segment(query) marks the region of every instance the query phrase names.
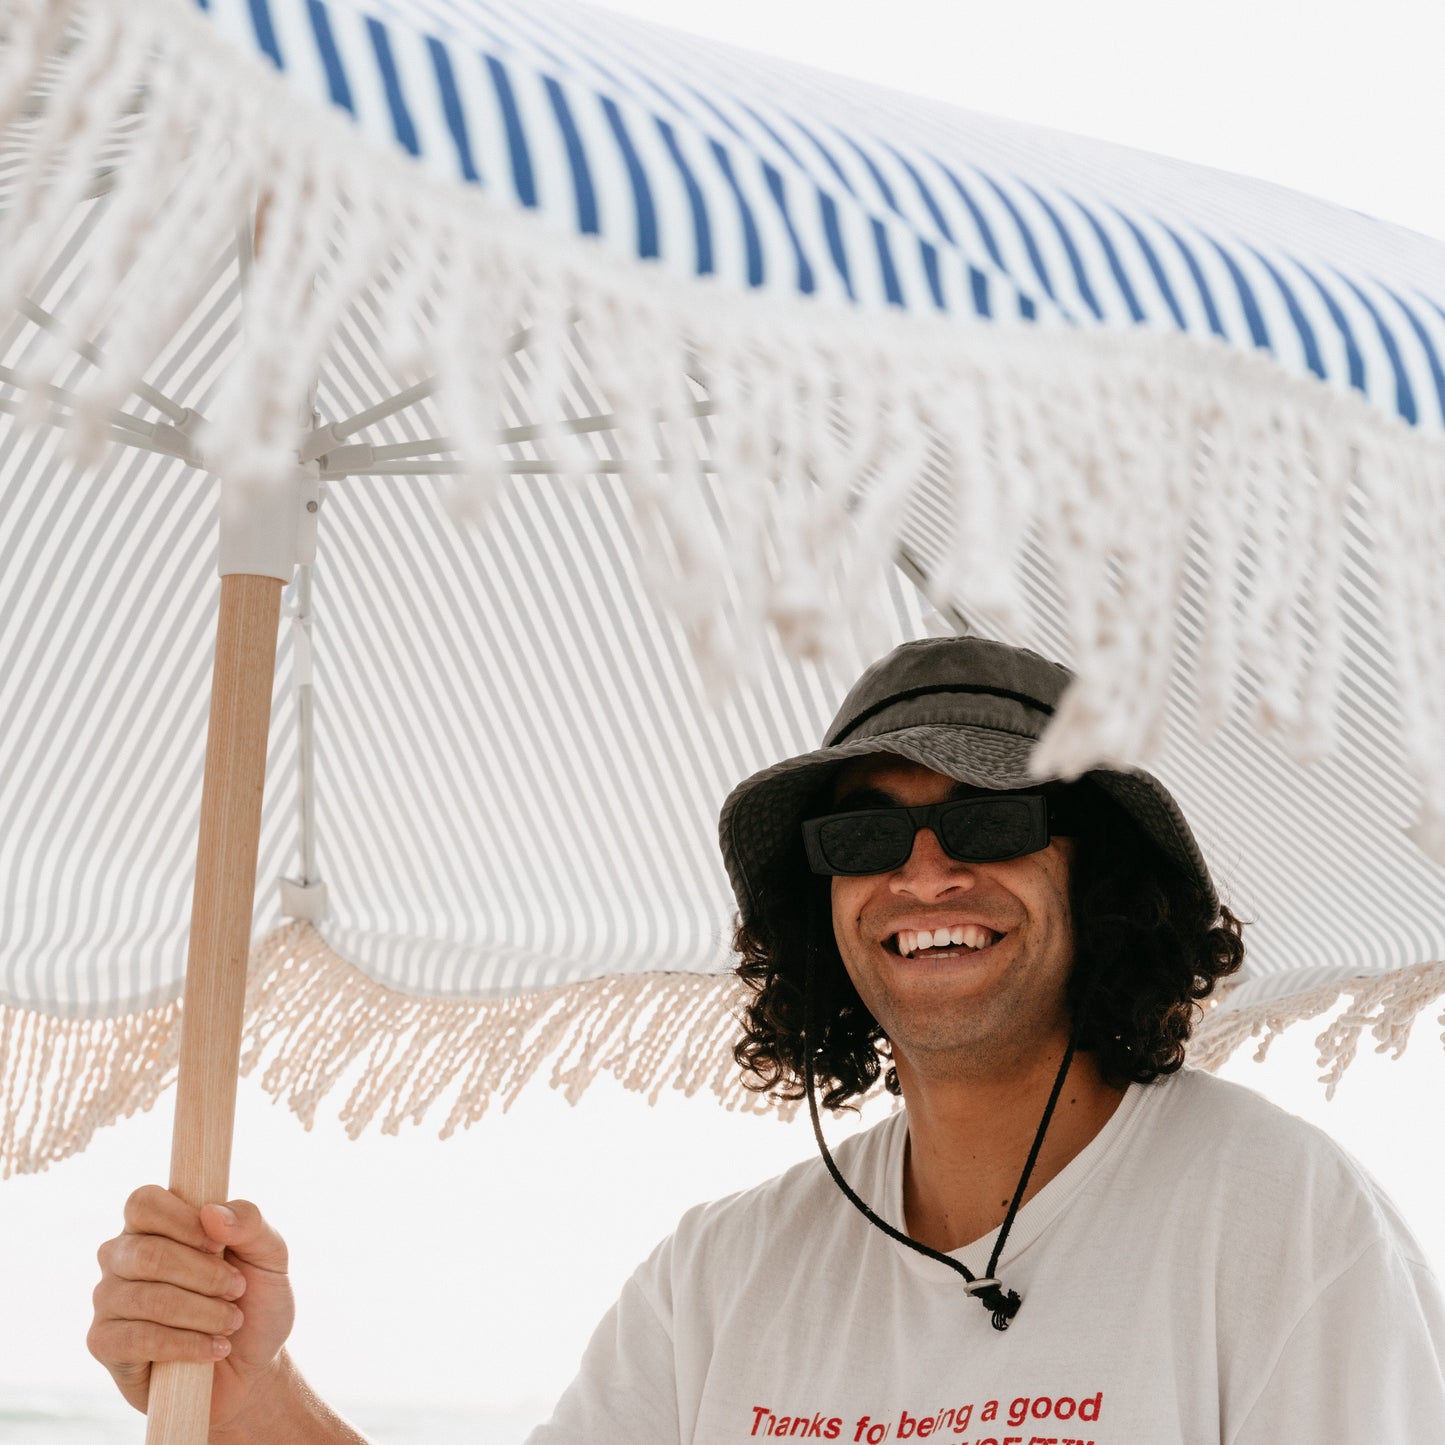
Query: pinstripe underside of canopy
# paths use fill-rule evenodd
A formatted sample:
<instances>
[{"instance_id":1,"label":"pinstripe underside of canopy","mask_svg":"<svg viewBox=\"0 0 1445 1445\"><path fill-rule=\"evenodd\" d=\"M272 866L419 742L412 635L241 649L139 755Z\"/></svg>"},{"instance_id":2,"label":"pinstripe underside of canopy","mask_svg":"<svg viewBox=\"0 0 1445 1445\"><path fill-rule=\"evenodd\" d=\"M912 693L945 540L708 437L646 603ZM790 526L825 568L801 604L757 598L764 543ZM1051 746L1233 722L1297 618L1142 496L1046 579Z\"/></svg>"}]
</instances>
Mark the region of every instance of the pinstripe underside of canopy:
<instances>
[{"instance_id":1,"label":"pinstripe underside of canopy","mask_svg":"<svg viewBox=\"0 0 1445 1445\"><path fill-rule=\"evenodd\" d=\"M575 1094L597 1072L743 1099L730 1062L729 897L714 842L717 806L738 777L814 743L854 673L887 645L930 629L970 626L1070 661L1082 678L1049 741L1056 768L1147 762L1180 797L1231 908L1252 921L1246 978L1203 1022L1195 1058L1212 1064L1250 1032L1354 1001L1321 1049L1336 1077L1368 1026L1388 1043L1445 987L1445 383L1445 247L1274 188L946 110L563 5L376 4L15 5L1 32L12 109L0 142L0 1077L7 1090L3 1167L40 1168L161 1089L171 1076L194 856L214 620L218 483L266 487L307 458L325 481L316 560L287 591L268 768L246 1063L307 1117L335 1089L353 1128L422 1115L465 1124L541 1069ZM330 912L288 923L274 879L326 884Z\"/></svg>"}]
</instances>

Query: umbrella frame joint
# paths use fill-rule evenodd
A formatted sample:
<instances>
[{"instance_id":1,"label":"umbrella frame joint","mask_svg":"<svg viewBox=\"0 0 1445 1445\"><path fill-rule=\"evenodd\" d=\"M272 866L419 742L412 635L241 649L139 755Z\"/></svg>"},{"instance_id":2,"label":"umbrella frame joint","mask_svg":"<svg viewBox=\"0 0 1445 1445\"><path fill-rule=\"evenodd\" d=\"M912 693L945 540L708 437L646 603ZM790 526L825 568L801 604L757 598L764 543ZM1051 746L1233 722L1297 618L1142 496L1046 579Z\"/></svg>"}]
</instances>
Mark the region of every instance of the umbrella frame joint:
<instances>
[{"instance_id":1,"label":"umbrella frame joint","mask_svg":"<svg viewBox=\"0 0 1445 1445\"><path fill-rule=\"evenodd\" d=\"M221 478L219 574L223 577L234 575L264 576L290 583L297 566L308 566L315 561L318 519L324 493L317 465L304 463L282 482L248 482Z\"/></svg>"}]
</instances>

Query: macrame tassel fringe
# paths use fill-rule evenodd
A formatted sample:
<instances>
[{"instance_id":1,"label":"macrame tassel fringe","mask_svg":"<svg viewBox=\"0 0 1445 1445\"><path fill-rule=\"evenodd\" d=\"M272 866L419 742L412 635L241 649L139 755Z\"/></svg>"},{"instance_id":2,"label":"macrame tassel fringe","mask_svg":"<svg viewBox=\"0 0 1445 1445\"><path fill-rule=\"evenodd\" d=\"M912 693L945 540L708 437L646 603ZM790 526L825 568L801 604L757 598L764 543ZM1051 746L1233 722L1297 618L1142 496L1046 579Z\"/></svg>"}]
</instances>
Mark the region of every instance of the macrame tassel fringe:
<instances>
[{"instance_id":1,"label":"macrame tassel fringe","mask_svg":"<svg viewBox=\"0 0 1445 1445\"><path fill-rule=\"evenodd\" d=\"M442 1001L411 997L372 982L336 953L310 924L291 923L275 931L253 949L241 1067L311 1127L326 1097L345 1088L338 1115L353 1139L373 1125L390 1134L444 1106L440 1138L478 1122L495 1101L505 1110L529 1084L543 1078L573 1103L603 1074L655 1101L666 1087L690 1096L707 1091L726 1108L791 1118L798 1106L746 1090L731 1052L745 995L731 975L659 974L607 978L497 1001ZM117 1019L77 1020L0 1005L0 1094L14 1105L0 1120L0 1177L37 1172L85 1148L97 1129L151 1106L176 1079L182 1006L175 1002ZM1379 978L1334 984L1280 1001L1207 1009L1190 1045L1189 1063L1214 1070L1248 1039L1256 1039L1258 1061L1287 1026L1325 1014L1347 998L1316 1042L1328 1096L1332 1096L1367 1030L1398 1058L1418 1014L1445 995L1445 963L1429 963Z\"/></svg>"},{"instance_id":2,"label":"macrame tassel fringe","mask_svg":"<svg viewBox=\"0 0 1445 1445\"><path fill-rule=\"evenodd\" d=\"M0 1178L37 1172L84 1149L97 1129L152 1106L174 1080L179 1054L180 1004L174 1002L139 1013L110 1019L68 1018L0 1004L0 1098L7 1102L0 1114Z\"/></svg>"},{"instance_id":3,"label":"macrame tassel fringe","mask_svg":"<svg viewBox=\"0 0 1445 1445\"><path fill-rule=\"evenodd\" d=\"M1190 1043L1189 1063L1210 1070L1218 1068L1237 1048L1251 1038L1259 1041L1253 1058L1263 1062L1273 1041L1290 1025L1325 1014L1347 999L1345 1007L1333 1015L1315 1042L1327 1096L1332 1098L1367 1028L1376 1040L1376 1052L1389 1052L1398 1059L1404 1052L1413 1024L1420 1013L1445 996L1445 961L1416 965L1377 978L1348 980L1276 1001L1266 1001L1233 1009L1222 1006L1207 1009ZM1444 1013L1438 1021L1445 1032Z\"/></svg>"},{"instance_id":4,"label":"macrame tassel fringe","mask_svg":"<svg viewBox=\"0 0 1445 1445\"><path fill-rule=\"evenodd\" d=\"M1341 579L1379 579L1363 613L1378 620L1386 657L1379 692L1422 800L1412 836L1426 854L1445 862L1445 591L1442 438L1255 354L1182 334L993 325L748 292L620 257L385 153L238 52L191 6L168 0L12 0L0 25L0 127L24 140L0 229L0 315L27 299L62 310L58 330L21 349L21 396L93 460L135 384L162 366L179 325L230 265L259 200L261 240L244 283L243 324L209 397L210 430L184 438L212 473L258 488L289 480L296 466L300 403L358 307L396 371L435 377L438 420L469 470L458 509L480 523L508 480L501 435L508 407L524 408L559 475L585 474L589 460L564 432L570 366L585 352L611 415L647 587L688 632L701 675L716 694L763 661L769 632L795 657L825 657L867 636L857 609L907 541L921 555L930 602L1025 630L1023 580L1041 562L1065 604L1077 679L1034 757L1040 771L1068 777L1092 766L1148 765L1161 748L1170 693L1190 695L1200 733L1240 715L1308 761L1332 747L1355 599ZM246 1064L309 1121L322 1098L355 1075L343 1112L349 1129L394 1128L447 1101L444 1133L469 1123L543 1071L573 1099L602 1071L652 1095L667 1083L748 1108L773 1107L741 1091L730 1057L732 981L681 974L605 979L517 999L467 1004L413 999L370 984L305 928L277 932L256 953ZM84 1021L0 1010L0 1081L23 1102L0 1137L2 1167L36 1169L82 1146L96 1126L153 1102L174 1071L177 1005L126 1020ZM1351 1000L1320 1041L1332 1088L1368 1026L1386 1048L1445 983L1438 962L1281 1004L1209 1013L1194 1057L1221 1059L1244 1038ZM114 185L81 241L78 218L99 177ZM82 250L52 298L43 285L73 240ZM105 357L55 399L93 342ZM692 408L703 395L711 407L703 442Z\"/></svg>"},{"instance_id":5,"label":"macrame tassel fringe","mask_svg":"<svg viewBox=\"0 0 1445 1445\"><path fill-rule=\"evenodd\" d=\"M529 1084L544 1080L575 1104L595 1080L607 1074L654 1103L666 1087L694 1095L709 1090L726 1108L790 1118L797 1104L779 1103L744 1088L731 1052L744 995L733 976L667 973L615 976L497 1001L439 1001L409 996L376 984L335 953L312 926L293 922L271 933L252 950L240 1073L259 1073L262 1088L287 1103L309 1129L326 1097L345 1087L338 1114L352 1138L375 1124L390 1134L444 1106L440 1138L479 1121L495 1101L505 1110ZM0 1116L0 1177L35 1172L84 1149L97 1129L151 1106L176 1079L182 1006L176 1001L138 1014L101 1020L63 1018L0 1005L0 1096L13 1106Z\"/></svg>"},{"instance_id":6,"label":"macrame tassel fringe","mask_svg":"<svg viewBox=\"0 0 1445 1445\"><path fill-rule=\"evenodd\" d=\"M396 1133L403 1122L418 1123L442 1101L448 1107L439 1132L443 1138L480 1120L494 1100L506 1109L529 1083L543 1076L575 1104L593 1081L605 1073L654 1102L666 1086L690 1095L709 1089L727 1108L778 1113L780 1107L743 1087L730 1050L738 1032L739 983L730 976L661 973L605 978L493 1002L443 1001L411 997L375 984L336 954L312 926L292 923L268 936L254 954L242 1072L259 1071L262 1087L287 1103L309 1128L323 1099L345 1083L350 1085L339 1114L352 1138L377 1121L384 1133Z\"/></svg>"}]
</instances>

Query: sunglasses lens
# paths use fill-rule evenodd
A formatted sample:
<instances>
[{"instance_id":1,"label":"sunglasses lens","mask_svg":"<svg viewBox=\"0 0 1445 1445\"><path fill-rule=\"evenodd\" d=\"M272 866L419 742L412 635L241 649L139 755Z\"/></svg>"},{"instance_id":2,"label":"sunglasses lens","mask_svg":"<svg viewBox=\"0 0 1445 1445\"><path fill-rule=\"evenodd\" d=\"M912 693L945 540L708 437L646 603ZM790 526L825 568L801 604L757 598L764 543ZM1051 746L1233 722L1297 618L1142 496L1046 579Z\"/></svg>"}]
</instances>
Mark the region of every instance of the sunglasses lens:
<instances>
[{"instance_id":1,"label":"sunglasses lens","mask_svg":"<svg viewBox=\"0 0 1445 1445\"><path fill-rule=\"evenodd\" d=\"M874 816L845 816L824 820L818 834L819 846L829 867L840 874L866 874L888 871L902 864L911 850L914 833L908 817L881 812Z\"/></svg>"},{"instance_id":2,"label":"sunglasses lens","mask_svg":"<svg viewBox=\"0 0 1445 1445\"><path fill-rule=\"evenodd\" d=\"M1001 798L961 802L945 811L940 818L941 843L945 851L956 859L979 862L1009 859L1037 849L1043 844L1036 836L1035 814L1028 801L1021 798Z\"/></svg>"},{"instance_id":3,"label":"sunglasses lens","mask_svg":"<svg viewBox=\"0 0 1445 1445\"><path fill-rule=\"evenodd\" d=\"M1011 860L1046 847L1050 836L1044 799L1032 794L958 800L924 809L888 808L825 817L805 824L810 860L816 872L838 875L864 875L891 871L904 865L913 850L918 826L933 826L944 852L957 861L986 862Z\"/></svg>"}]
</instances>

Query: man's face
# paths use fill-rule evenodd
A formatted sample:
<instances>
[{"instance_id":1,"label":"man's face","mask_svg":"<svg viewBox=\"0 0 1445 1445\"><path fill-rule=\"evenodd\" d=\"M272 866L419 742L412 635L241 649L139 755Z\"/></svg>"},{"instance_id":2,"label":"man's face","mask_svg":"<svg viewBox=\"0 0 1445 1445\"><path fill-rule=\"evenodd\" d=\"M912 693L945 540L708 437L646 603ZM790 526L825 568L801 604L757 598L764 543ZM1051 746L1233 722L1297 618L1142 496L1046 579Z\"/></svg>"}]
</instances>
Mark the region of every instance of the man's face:
<instances>
[{"instance_id":1,"label":"man's face","mask_svg":"<svg viewBox=\"0 0 1445 1445\"><path fill-rule=\"evenodd\" d=\"M839 951L857 991L887 1035L905 1087L915 1072L962 1077L997 1071L1014 1059L1037 1061L1040 1049L1063 1047L1070 1026L1064 992L1075 952L1068 889L1070 839L1056 839L1045 850L1003 863L965 863L949 858L930 829L919 830L908 861L890 873L832 878L832 918ZM983 792L900 757L878 755L850 762L839 775L831 807L837 812L877 806L922 805ZM919 945L918 932L948 929L949 942L906 956L904 950ZM976 950L966 945L986 938L987 946ZM967 942L954 943L961 928Z\"/></svg>"}]
</instances>

